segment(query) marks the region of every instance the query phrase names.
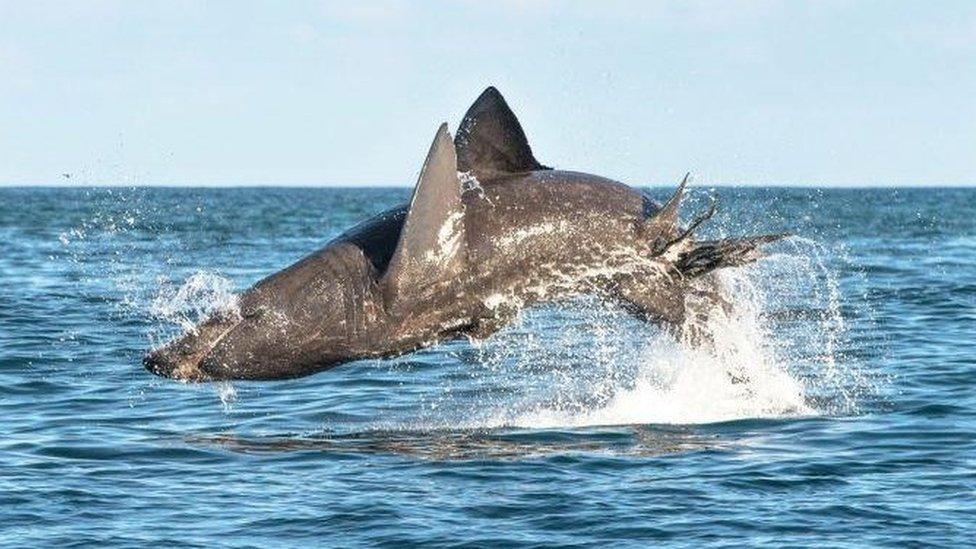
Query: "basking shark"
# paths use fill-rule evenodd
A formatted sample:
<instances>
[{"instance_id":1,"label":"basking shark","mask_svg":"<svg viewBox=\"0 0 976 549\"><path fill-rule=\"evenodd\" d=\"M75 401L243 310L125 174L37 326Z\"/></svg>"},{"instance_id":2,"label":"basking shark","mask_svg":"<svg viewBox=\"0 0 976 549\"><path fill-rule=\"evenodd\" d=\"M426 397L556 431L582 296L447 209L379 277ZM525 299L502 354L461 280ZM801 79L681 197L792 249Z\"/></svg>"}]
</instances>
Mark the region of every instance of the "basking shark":
<instances>
[{"instance_id":1,"label":"basking shark","mask_svg":"<svg viewBox=\"0 0 976 549\"><path fill-rule=\"evenodd\" d=\"M488 87L468 110L453 139L444 123L436 133L410 201L356 225L319 250L259 282L238 297L238 309L209 317L184 336L148 353L144 365L155 374L188 381L244 379L263 380L293 378L313 374L352 360L400 355L458 337L485 338L507 325L527 305L585 294L616 302L643 319L660 325L682 338L703 339L688 331L696 316L707 315L709 307L687 298L692 292L719 307L723 304L711 271L756 260L759 246L781 237L776 235L700 241L693 238L694 230L714 213L714 205L684 226L677 215L688 176L665 204L659 205L641 192L604 177L546 167L536 160L518 121L496 88Z\"/></svg>"}]
</instances>

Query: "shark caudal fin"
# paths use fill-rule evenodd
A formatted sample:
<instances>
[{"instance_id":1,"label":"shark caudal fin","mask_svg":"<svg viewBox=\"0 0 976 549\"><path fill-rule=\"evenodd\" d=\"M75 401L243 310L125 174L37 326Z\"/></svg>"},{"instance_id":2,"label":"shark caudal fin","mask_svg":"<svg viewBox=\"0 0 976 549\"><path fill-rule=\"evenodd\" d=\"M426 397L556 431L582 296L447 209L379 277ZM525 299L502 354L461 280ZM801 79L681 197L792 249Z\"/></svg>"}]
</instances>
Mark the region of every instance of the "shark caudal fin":
<instances>
[{"instance_id":1,"label":"shark caudal fin","mask_svg":"<svg viewBox=\"0 0 976 549\"><path fill-rule=\"evenodd\" d=\"M640 318L660 324L683 339L696 344L708 343L709 337L698 328L704 325L700 320L711 314L714 308L727 309L728 304L721 292L717 281L705 279L691 283L694 279L721 268L740 266L758 259L761 255L760 246L780 239L788 235L778 234L716 240L695 241L692 237L700 225L712 217L716 210L714 201L684 227L680 222L678 212L689 177L686 175L668 202L643 220L640 230L650 240L650 255L663 261L673 276L665 279L637 277L622 280L616 287L617 296L628 310ZM686 298L691 291L699 300L689 302ZM698 319L689 324L688 319Z\"/></svg>"},{"instance_id":2,"label":"shark caudal fin","mask_svg":"<svg viewBox=\"0 0 976 549\"><path fill-rule=\"evenodd\" d=\"M505 174L552 169L539 163L534 157L526 137L520 124L500 93L493 87L489 87L482 93L468 110L459 126L455 141L457 155L458 171L468 172L475 177L482 180Z\"/></svg>"},{"instance_id":3,"label":"shark caudal fin","mask_svg":"<svg viewBox=\"0 0 976 549\"><path fill-rule=\"evenodd\" d=\"M789 236L784 233L738 238L734 238L696 242L690 250L681 253L674 265L684 277L689 278L700 276L717 269L727 267L740 266L754 261L762 256L759 246L773 242Z\"/></svg>"},{"instance_id":4,"label":"shark caudal fin","mask_svg":"<svg viewBox=\"0 0 976 549\"><path fill-rule=\"evenodd\" d=\"M442 124L438 130L427 156L412 196L396 248L381 282L387 303L394 304L409 296L416 297L439 283L454 279L463 272L466 255L464 211L454 146L446 124Z\"/></svg>"},{"instance_id":5,"label":"shark caudal fin","mask_svg":"<svg viewBox=\"0 0 976 549\"><path fill-rule=\"evenodd\" d=\"M678 212L690 174L686 174L675 192L665 205L644 221L642 229L645 235L652 243L652 254L656 256L669 255L679 273L686 278L693 278L723 267L739 266L754 261L760 257L759 246L784 238L788 234L777 234L694 242L691 237L700 225L712 217L716 210L715 201L711 203L706 211L698 215L684 228L680 227Z\"/></svg>"}]
</instances>

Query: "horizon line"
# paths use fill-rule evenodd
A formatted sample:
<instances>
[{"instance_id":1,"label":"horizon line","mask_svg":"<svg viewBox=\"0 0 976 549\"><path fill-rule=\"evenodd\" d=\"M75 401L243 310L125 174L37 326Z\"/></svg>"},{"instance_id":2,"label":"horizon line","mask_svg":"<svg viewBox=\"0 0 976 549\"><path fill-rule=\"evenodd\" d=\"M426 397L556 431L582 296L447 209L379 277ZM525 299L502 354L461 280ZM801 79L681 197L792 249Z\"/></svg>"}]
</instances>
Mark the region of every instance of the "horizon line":
<instances>
[{"instance_id":1,"label":"horizon line","mask_svg":"<svg viewBox=\"0 0 976 549\"><path fill-rule=\"evenodd\" d=\"M137 184L95 183L18 183L12 184L0 183L0 189L118 189L133 188L182 189L412 189L415 185L370 183L362 184L303 184L257 183L141 183ZM840 183L818 184L811 183L781 184L746 183L741 182L696 184L692 178L690 182L692 187L721 188L820 189L955 189L976 188L976 182L927 184L907 183L882 184L866 183ZM633 187L672 188L676 185L671 183L651 183L629 184Z\"/></svg>"}]
</instances>

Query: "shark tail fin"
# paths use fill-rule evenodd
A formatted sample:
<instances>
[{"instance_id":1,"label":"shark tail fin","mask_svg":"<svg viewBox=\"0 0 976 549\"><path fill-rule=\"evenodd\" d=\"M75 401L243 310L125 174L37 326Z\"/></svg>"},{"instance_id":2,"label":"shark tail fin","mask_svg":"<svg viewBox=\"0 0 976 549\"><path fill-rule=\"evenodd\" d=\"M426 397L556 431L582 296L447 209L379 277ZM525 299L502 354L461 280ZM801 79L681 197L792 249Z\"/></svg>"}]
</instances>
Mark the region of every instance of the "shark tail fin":
<instances>
[{"instance_id":1,"label":"shark tail fin","mask_svg":"<svg viewBox=\"0 0 976 549\"><path fill-rule=\"evenodd\" d=\"M783 233L739 238L733 238L695 242L691 249L681 253L675 263L676 268L686 278L694 278L724 267L738 266L753 262L763 256L758 247L789 236L789 234Z\"/></svg>"},{"instance_id":2,"label":"shark tail fin","mask_svg":"<svg viewBox=\"0 0 976 549\"><path fill-rule=\"evenodd\" d=\"M696 230L716 213L716 203L714 198L705 211L696 215L686 227L681 228L678 212L690 174L686 174L671 198L653 215L644 221L643 229L646 236L651 237L652 255L657 256L668 255L683 278L694 278L724 267L740 266L754 261L762 256L759 246L779 240L789 235L784 233L727 239L696 241L692 238Z\"/></svg>"}]
</instances>

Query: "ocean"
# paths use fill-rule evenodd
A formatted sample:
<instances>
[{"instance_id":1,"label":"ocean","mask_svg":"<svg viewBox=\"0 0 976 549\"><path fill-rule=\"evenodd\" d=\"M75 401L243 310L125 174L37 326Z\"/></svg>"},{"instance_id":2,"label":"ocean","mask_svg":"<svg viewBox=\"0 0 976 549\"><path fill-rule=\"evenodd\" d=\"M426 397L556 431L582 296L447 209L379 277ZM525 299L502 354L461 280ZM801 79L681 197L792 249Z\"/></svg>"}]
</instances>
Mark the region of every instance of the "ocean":
<instances>
[{"instance_id":1,"label":"ocean","mask_svg":"<svg viewBox=\"0 0 976 549\"><path fill-rule=\"evenodd\" d=\"M682 347L653 326L644 325L613 306L584 298L528 309L514 324L484 342L455 341L399 358L350 363L314 376L286 381L186 384L152 376L140 364L144 353L212 312L234 303L233 294L310 253L359 220L410 198L408 188L0 188L0 544L7 546L379 546L506 547L597 546L965 546L976 534L976 189L720 188L695 188L686 215L715 195L720 212L703 230L706 237L790 231L759 263L720 274L735 302L734 314L714 322L715 354ZM649 188L648 193L663 199L670 189Z\"/></svg>"}]
</instances>

